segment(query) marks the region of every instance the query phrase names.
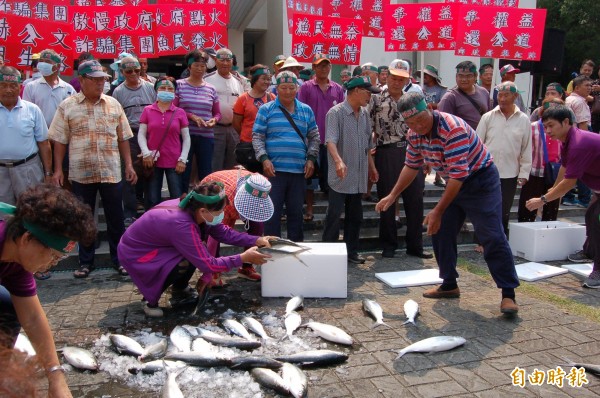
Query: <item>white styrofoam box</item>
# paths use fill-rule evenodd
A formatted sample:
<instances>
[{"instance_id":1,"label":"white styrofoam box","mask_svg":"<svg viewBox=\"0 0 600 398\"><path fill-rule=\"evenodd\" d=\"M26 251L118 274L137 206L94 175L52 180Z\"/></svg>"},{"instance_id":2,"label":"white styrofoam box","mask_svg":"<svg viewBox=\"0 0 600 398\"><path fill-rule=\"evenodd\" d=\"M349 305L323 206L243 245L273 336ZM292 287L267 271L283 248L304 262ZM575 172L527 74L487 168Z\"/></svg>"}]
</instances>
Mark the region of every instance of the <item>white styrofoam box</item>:
<instances>
[{"instance_id":1,"label":"white styrofoam box","mask_svg":"<svg viewBox=\"0 0 600 398\"><path fill-rule=\"evenodd\" d=\"M559 275L564 274L568 272L568 270L561 268L544 264L533 262L526 263L514 265L519 279L530 282L548 278Z\"/></svg>"},{"instance_id":2,"label":"white styrofoam box","mask_svg":"<svg viewBox=\"0 0 600 398\"><path fill-rule=\"evenodd\" d=\"M261 285L263 297L290 297L290 295L300 295L310 298L347 298L347 253L345 243L303 243L302 244L310 249L297 255L298 259L294 255L276 256L261 267Z\"/></svg>"},{"instance_id":3,"label":"white styrofoam box","mask_svg":"<svg viewBox=\"0 0 600 398\"><path fill-rule=\"evenodd\" d=\"M530 261L553 261L566 259L568 255L576 251L581 250L586 236L585 227L580 225L557 221L549 221L545 222L510 223L510 237L509 242L513 255L524 258Z\"/></svg>"},{"instance_id":4,"label":"white styrofoam box","mask_svg":"<svg viewBox=\"0 0 600 398\"><path fill-rule=\"evenodd\" d=\"M584 277L587 278L592 271L593 269L593 264L591 263L584 263L586 264L578 263L569 263L571 264L567 264L561 265L561 267L570 271L576 274Z\"/></svg>"},{"instance_id":5,"label":"white styrofoam box","mask_svg":"<svg viewBox=\"0 0 600 398\"><path fill-rule=\"evenodd\" d=\"M375 277L385 283L392 288L440 284L444 281L439 278L439 269L420 269L422 270L401 271L381 273L376 273Z\"/></svg>"}]
</instances>

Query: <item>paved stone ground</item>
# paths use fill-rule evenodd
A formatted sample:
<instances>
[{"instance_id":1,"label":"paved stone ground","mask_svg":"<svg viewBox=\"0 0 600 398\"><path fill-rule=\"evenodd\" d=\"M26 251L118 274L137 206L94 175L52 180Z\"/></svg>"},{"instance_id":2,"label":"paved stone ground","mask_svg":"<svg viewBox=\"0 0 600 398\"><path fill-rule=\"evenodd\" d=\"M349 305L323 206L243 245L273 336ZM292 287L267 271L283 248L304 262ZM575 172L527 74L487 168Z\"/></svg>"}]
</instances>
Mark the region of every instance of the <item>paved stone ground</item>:
<instances>
[{"instance_id":1,"label":"paved stone ground","mask_svg":"<svg viewBox=\"0 0 600 398\"><path fill-rule=\"evenodd\" d=\"M521 309L518 317L511 319L502 317L499 311L500 294L490 281L462 270L460 277L461 298L454 300L430 300L422 297L423 287L391 289L375 278L374 273L435 267L434 260L424 261L402 254L393 259L383 259L375 253L372 260L361 266L348 266L348 299L306 299L302 317L336 325L344 329L353 336L356 342L343 372L330 368L307 371L309 378L309 397L499 397L530 396L555 397L600 397L600 379L588 373L588 384L580 388L569 387L567 379L563 388L552 385L535 386L529 383L523 388L511 385L510 372L518 365L529 373L535 368L544 371L554 369L567 358L579 362L600 364L600 349L599 324L568 313L549 303L530 297L517 290L517 296ZM70 273L54 273L51 279L38 283L39 294L55 334L57 346L74 345L89 348L95 339L106 332L122 332L146 328L167 333L174 325L187 323L183 314L168 313L164 320L147 320L141 310L139 293L128 279L118 276L113 270L99 270L84 280L73 279ZM259 284L234 277L232 272L231 285L224 291L214 292L209 304L215 319L228 308L241 311L276 310L282 314L287 299L261 298ZM73 371L67 375L75 397L146 397L148 392L141 392L122 385L105 374ZM551 293L596 307L600 306L600 291L580 288L580 279L568 274L535 284ZM396 354L388 350L402 348L416 341L436 335L457 335L468 339L464 346L448 352L432 354L407 354L394 362ZM363 313L361 303L363 297L378 300L384 311L384 319L393 327L370 330L372 320ZM421 315L416 319L418 327L404 324L403 303L410 298L419 302ZM461 252L461 257L485 267L482 257L470 251ZM272 393L263 390L268 397Z\"/></svg>"}]
</instances>

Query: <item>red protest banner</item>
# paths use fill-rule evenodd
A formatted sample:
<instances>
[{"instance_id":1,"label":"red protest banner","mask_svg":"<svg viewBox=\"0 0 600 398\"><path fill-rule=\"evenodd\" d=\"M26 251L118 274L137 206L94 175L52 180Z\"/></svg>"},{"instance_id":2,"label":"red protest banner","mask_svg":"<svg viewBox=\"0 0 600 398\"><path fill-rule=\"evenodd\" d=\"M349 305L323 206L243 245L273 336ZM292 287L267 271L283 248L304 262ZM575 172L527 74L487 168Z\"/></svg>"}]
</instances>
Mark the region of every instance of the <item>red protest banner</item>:
<instances>
[{"instance_id":1,"label":"red protest banner","mask_svg":"<svg viewBox=\"0 0 600 398\"><path fill-rule=\"evenodd\" d=\"M294 14L304 14L321 16L325 15L323 12L323 3L329 0L286 0L287 13L288 25L288 30L291 35L294 24Z\"/></svg>"},{"instance_id":2,"label":"red protest banner","mask_svg":"<svg viewBox=\"0 0 600 398\"><path fill-rule=\"evenodd\" d=\"M446 3L452 3L465 5L484 6L507 7L517 7L520 0L446 0Z\"/></svg>"},{"instance_id":3,"label":"red protest banner","mask_svg":"<svg viewBox=\"0 0 600 398\"><path fill-rule=\"evenodd\" d=\"M455 49L456 43L456 24L458 16L458 6L453 4L434 3L387 5L384 19L385 33L385 51L391 52L400 51L434 51Z\"/></svg>"},{"instance_id":4,"label":"red protest banner","mask_svg":"<svg viewBox=\"0 0 600 398\"><path fill-rule=\"evenodd\" d=\"M68 74L72 64L72 57L73 53L70 27L66 24L50 21L43 23L38 23L30 18L21 17L10 14L0 14L0 44L0 53L3 57L6 64L15 67L25 67L30 65L33 54L49 48L54 50L58 53L62 60L61 71ZM4 45L10 37L11 43L10 47Z\"/></svg>"},{"instance_id":5,"label":"red protest banner","mask_svg":"<svg viewBox=\"0 0 600 398\"><path fill-rule=\"evenodd\" d=\"M66 23L68 22L68 6L70 3L66 0L0 0L0 14L7 13L22 17Z\"/></svg>"},{"instance_id":6,"label":"red protest banner","mask_svg":"<svg viewBox=\"0 0 600 398\"><path fill-rule=\"evenodd\" d=\"M536 61L540 59L542 46L546 15L546 9L533 9L461 6L458 17L457 44L455 51L456 55Z\"/></svg>"},{"instance_id":7,"label":"red protest banner","mask_svg":"<svg viewBox=\"0 0 600 398\"><path fill-rule=\"evenodd\" d=\"M325 53L333 64L357 64L360 60L363 26L363 21L349 18L329 18L321 16L314 16L299 14L294 14L294 29L292 33L292 54L298 61L311 62L316 53Z\"/></svg>"},{"instance_id":8,"label":"red protest banner","mask_svg":"<svg viewBox=\"0 0 600 398\"><path fill-rule=\"evenodd\" d=\"M335 17L362 19L365 23L364 36L373 37L384 37L383 24L383 15L384 9L383 0L325 0L323 4L323 9L324 15Z\"/></svg>"},{"instance_id":9,"label":"red protest banner","mask_svg":"<svg viewBox=\"0 0 600 398\"><path fill-rule=\"evenodd\" d=\"M77 6L137 6L141 4L148 4L148 0L75 0L74 5Z\"/></svg>"},{"instance_id":10,"label":"red protest banner","mask_svg":"<svg viewBox=\"0 0 600 398\"><path fill-rule=\"evenodd\" d=\"M209 24L214 24L225 25L229 23L230 11L229 0L156 0L156 4L162 5L165 4L184 4L197 6L195 10L201 10L202 18L206 17L209 18ZM197 19L201 18L199 15Z\"/></svg>"}]
</instances>

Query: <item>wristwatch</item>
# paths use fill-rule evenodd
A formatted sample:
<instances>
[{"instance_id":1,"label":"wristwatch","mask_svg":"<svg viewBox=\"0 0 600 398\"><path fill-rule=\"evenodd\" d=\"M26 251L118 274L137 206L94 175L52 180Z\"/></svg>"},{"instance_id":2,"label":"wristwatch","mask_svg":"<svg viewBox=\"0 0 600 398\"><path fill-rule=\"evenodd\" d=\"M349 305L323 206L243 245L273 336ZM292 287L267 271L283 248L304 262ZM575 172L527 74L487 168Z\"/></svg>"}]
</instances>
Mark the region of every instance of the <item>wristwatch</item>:
<instances>
[{"instance_id":1,"label":"wristwatch","mask_svg":"<svg viewBox=\"0 0 600 398\"><path fill-rule=\"evenodd\" d=\"M49 171L45 171L44 174L46 176L52 176L53 174L53 172Z\"/></svg>"},{"instance_id":2,"label":"wristwatch","mask_svg":"<svg viewBox=\"0 0 600 398\"><path fill-rule=\"evenodd\" d=\"M542 195L540 198L543 203L545 204L549 203L548 202L546 198L545 195Z\"/></svg>"}]
</instances>

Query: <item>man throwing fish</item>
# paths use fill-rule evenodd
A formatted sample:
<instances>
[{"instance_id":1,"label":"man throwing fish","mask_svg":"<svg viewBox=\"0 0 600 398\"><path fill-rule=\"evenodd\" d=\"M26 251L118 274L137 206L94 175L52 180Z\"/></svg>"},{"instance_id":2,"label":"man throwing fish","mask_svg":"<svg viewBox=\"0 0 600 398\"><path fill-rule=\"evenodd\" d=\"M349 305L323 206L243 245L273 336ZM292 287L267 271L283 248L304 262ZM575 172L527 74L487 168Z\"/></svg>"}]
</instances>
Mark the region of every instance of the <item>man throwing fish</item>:
<instances>
[{"instance_id":1,"label":"man throwing fish","mask_svg":"<svg viewBox=\"0 0 600 398\"><path fill-rule=\"evenodd\" d=\"M424 220L428 235L432 236L433 248L443 282L441 286L426 290L422 296L429 298L457 298L461 295L457 283L457 236L467 215L471 221L484 251L484 257L498 288L502 289L501 313L514 314L518 312L514 290L519 284L510 248L502 227L502 205L499 174L490 154L473 129L463 120L451 114L429 110L422 93L407 93L399 99L398 108L409 128L407 149L405 165L392 191L375 206L377 211L384 211L394 204L398 197L416 177L424 163L448 179L447 187L440 201L427 215Z\"/></svg>"}]
</instances>

